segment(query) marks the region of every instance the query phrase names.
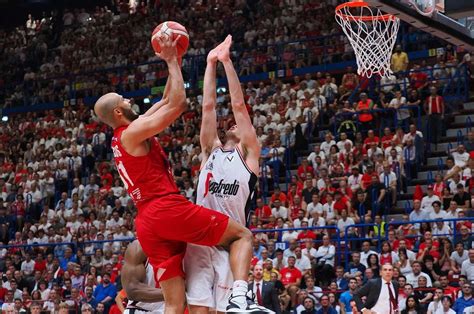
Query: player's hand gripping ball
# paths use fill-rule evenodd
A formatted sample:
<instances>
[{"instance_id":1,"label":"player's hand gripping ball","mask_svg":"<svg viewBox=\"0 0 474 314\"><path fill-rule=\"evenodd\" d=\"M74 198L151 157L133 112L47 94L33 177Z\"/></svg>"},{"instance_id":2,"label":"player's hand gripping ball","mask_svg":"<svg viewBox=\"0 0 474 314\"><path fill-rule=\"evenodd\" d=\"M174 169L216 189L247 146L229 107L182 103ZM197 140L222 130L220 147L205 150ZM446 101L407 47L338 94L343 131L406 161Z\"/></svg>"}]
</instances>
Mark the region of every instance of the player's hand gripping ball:
<instances>
[{"instance_id":1,"label":"player's hand gripping ball","mask_svg":"<svg viewBox=\"0 0 474 314\"><path fill-rule=\"evenodd\" d=\"M154 30L152 34L151 41L152 47L156 53L161 53L161 48L159 43L158 38L163 34L167 36L171 36L171 39L174 40L179 36L180 36L177 43L177 49L178 57L183 56L186 52L188 48L189 44L189 35L185 27L180 24L176 22L171 21L167 21L158 25Z\"/></svg>"}]
</instances>

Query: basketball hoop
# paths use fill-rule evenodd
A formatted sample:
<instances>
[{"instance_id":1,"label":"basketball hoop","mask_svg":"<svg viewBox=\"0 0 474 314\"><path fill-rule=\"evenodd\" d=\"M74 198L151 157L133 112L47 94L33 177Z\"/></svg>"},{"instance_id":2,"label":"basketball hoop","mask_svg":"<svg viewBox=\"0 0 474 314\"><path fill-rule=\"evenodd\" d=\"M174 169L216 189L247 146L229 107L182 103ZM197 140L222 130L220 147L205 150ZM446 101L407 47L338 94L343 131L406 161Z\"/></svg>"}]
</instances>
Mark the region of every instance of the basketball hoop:
<instances>
[{"instance_id":1,"label":"basketball hoop","mask_svg":"<svg viewBox=\"0 0 474 314\"><path fill-rule=\"evenodd\" d=\"M390 68L391 54L395 44L400 23L400 19L390 14L385 14L377 8L371 8L366 2L360 1L353 1L344 3L336 7L336 20L342 28L349 40L354 50L355 55L358 68L358 74L369 78L374 75L389 76L392 72Z\"/></svg>"},{"instance_id":2,"label":"basketball hoop","mask_svg":"<svg viewBox=\"0 0 474 314\"><path fill-rule=\"evenodd\" d=\"M419 14L427 17L431 17L438 11L436 5L435 0L424 0L420 2L422 3L418 3L414 0L408 0L408 2ZM421 9L420 7L421 4Z\"/></svg>"}]
</instances>

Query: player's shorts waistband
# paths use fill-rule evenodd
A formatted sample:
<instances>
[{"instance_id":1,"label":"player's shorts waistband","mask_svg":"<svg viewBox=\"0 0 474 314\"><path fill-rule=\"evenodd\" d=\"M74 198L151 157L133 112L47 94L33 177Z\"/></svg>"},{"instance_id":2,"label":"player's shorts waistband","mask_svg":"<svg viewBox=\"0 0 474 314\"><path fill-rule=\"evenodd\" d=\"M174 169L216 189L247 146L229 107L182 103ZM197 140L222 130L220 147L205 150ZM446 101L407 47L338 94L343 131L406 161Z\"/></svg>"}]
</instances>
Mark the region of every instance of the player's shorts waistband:
<instances>
[{"instance_id":1,"label":"player's shorts waistband","mask_svg":"<svg viewBox=\"0 0 474 314\"><path fill-rule=\"evenodd\" d=\"M186 201L187 199L178 192L171 192L166 194L165 194L141 201L136 203L137 208L139 209L142 207L146 206L151 203L157 202L157 203L170 200L171 199L181 198Z\"/></svg>"}]
</instances>

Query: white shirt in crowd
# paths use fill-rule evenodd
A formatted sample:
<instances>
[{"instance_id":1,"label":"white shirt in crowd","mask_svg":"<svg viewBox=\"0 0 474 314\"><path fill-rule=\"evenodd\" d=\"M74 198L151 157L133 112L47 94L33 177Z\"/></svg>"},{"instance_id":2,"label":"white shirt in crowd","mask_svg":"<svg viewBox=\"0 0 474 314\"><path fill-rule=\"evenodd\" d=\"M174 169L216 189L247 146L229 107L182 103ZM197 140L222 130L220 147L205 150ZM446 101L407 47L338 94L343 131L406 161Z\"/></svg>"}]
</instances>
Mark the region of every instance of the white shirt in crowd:
<instances>
[{"instance_id":1,"label":"white shirt in crowd","mask_svg":"<svg viewBox=\"0 0 474 314\"><path fill-rule=\"evenodd\" d=\"M456 151L452 153L452 156L454 160L455 165L459 167L463 168L466 166L469 159L469 153L465 152L461 154Z\"/></svg>"},{"instance_id":2,"label":"white shirt in crowd","mask_svg":"<svg viewBox=\"0 0 474 314\"><path fill-rule=\"evenodd\" d=\"M320 203L315 204L312 202L307 205L307 211L310 216L314 210L315 211L319 213L321 216L323 213L323 205Z\"/></svg>"},{"instance_id":3,"label":"white shirt in crowd","mask_svg":"<svg viewBox=\"0 0 474 314\"><path fill-rule=\"evenodd\" d=\"M461 270L461 275L466 275L469 282L474 281L474 263L467 259L462 263Z\"/></svg>"},{"instance_id":4,"label":"white shirt in crowd","mask_svg":"<svg viewBox=\"0 0 474 314\"><path fill-rule=\"evenodd\" d=\"M280 217L286 220L288 217L288 209L285 207L281 206L278 208L272 208L272 216L274 216L276 218L280 218Z\"/></svg>"},{"instance_id":5,"label":"white shirt in crowd","mask_svg":"<svg viewBox=\"0 0 474 314\"><path fill-rule=\"evenodd\" d=\"M412 273L407 275L406 278L406 282L411 284L413 287L414 288L418 288L418 279L420 276L424 276L427 280L427 287L432 287L432 282L430 277L426 273L422 272L421 272L417 275L416 275Z\"/></svg>"},{"instance_id":6,"label":"white shirt in crowd","mask_svg":"<svg viewBox=\"0 0 474 314\"><path fill-rule=\"evenodd\" d=\"M295 263L295 267L299 269L302 272L307 270L311 270L311 263L309 258L303 255L302 255L300 259L297 258Z\"/></svg>"},{"instance_id":7,"label":"white shirt in crowd","mask_svg":"<svg viewBox=\"0 0 474 314\"><path fill-rule=\"evenodd\" d=\"M439 197L436 195L432 195L431 197L428 195L427 195L422 198L421 207L424 210L429 212L433 211L433 208L432 203L435 201L440 201Z\"/></svg>"}]
</instances>

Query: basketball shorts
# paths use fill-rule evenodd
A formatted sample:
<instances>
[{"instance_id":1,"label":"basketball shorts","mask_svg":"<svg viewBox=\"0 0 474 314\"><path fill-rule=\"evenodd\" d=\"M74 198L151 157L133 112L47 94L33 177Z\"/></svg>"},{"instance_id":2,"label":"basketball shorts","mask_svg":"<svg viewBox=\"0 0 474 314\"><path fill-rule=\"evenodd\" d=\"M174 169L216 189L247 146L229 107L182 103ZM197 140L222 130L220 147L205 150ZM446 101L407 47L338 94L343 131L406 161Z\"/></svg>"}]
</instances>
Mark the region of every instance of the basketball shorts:
<instances>
[{"instance_id":1,"label":"basketball shorts","mask_svg":"<svg viewBox=\"0 0 474 314\"><path fill-rule=\"evenodd\" d=\"M157 310L153 311L146 311L138 309L124 309L126 310L122 313L125 314L164 314L164 310L158 311Z\"/></svg>"},{"instance_id":2,"label":"basketball shorts","mask_svg":"<svg viewBox=\"0 0 474 314\"><path fill-rule=\"evenodd\" d=\"M184 260L184 267L186 274L186 294L188 305L196 305L209 307L210 309L225 312L231 292L233 281L233 276L230 267L229 254L226 250L216 247L211 247L189 244L187 248Z\"/></svg>"},{"instance_id":3,"label":"basketball shorts","mask_svg":"<svg viewBox=\"0 0 474 314\"><path fill-rule=\"evenodd\" d=\"M155 272L155 279L157 283L179 276L184 277L184 273L182 263L186 249L187 242L207 246L214 246L219 243L228 225L229 217L219 212L192 203L182 196L177 194L173 194L153 200L139 206L138 215L135 221L137 237Z\"/></svg>"},{"instance_id":4,"label":"basketball shorts","mask_svg":"<svg viewBox=\"0 0 474 314\"><path fill-rule=\"evenodd\" d=\"M164 302L162 302L161 306L159 306L153 310L147 310L139 308L135 308L131 307L129 308L127 307L123 313L124 314L163 314L165 313L164 306Z\"/></svg>"}]
</instances>

